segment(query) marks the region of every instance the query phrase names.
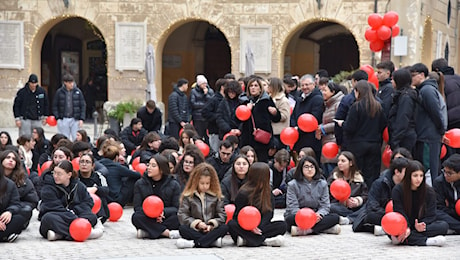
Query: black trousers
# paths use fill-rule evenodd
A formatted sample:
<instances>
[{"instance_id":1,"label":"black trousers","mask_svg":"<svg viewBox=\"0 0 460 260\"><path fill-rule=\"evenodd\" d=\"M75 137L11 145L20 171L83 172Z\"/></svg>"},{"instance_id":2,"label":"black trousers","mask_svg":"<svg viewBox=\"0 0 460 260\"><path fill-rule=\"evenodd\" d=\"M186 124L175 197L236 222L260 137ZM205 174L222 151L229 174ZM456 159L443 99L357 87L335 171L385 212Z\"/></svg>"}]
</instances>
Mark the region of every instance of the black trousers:
<instances>
[{"instance_id":1,"label":"black trousers","mask_svg":"<svg viewBox=\"0 0 460 260\"><path fill-rule=\"evenodd\" d=\"M123 180L123 184L118 195L113 201L118 203L123 207L128 203L132 203L133 201L134 186L137 179L135 178L123 177L122 180Z\"/></svg>"},{"instance_id":2,"label":"black trousers","mask_svg":"<svg viewBox=\"0 0 460 260\"><path fill-rule=\"evenodd\" d=\"M359 210L362 206L357 208L353 208L353 209L348 208L342 204L337 202L334 202L330 204L330 212L332 213L336 213L341 216L346 217L354 216L353 215L353 213Z\"/></svg>"},{"instance_id":3,"label":"black trousers","mask_svg":"<svg viewBox=\"0 0 460 260\"><path fill-rule=\"evenodd\" d=\"M330 214L323 216L323 217L319 222L314 225L312 229L313 233L317 234L325 230L330 228L339 223L339 215L334 213L330 213ZM285 216L285 220L287 227L287 231L290 232L292 226L297 226L296 222L295 221L295 214L294 214L286 217Z\"/></svg>"},{"instance_id":4,"label":"black trousers","mask_svg":"<svg viewBox=\"0 0 460 260\"><path fill-rule=\"evenodd\" d=\"M81 214L78 216L68 210L67 212L49 212L42 216L39 231L41 235L45 238L47 238L47 234L48 230L52 230L57 234L62 235L64 239L69 240L73 240L70 234L69 228L72 221L79 217L87 219L91 224L92 228L97 223L97 219L96 215L92 214Z\"/></svg>"},{"instance_id":5,"label":"black trousers","mask_svg":"<svg viewBox=\"0 0 460 260\"><path fill-rule=\"evenodd\" d=\"M245 230L240 227L237 221L231 219L228 223L230 234L234 242L236 243L238 235L247 241L246 245L250 247L254 247L261 246L266 238L276 237L275 236L284 234L286 230L286 223L283 221L273 221L268 224L264 225L259 225L259 229L262 231L262 235L257 235L250 231Z\"/></svg>"},{"instance_id":6,"label":"black trousers","mask_svg":"<svg viewBox=\"0 0 460 260\"><path fill-rule=\"evenodd\" d=\"M380 174L381 162L381 144L379 143L358 142L356 143L349 143L348 150L353 153L356 159L358 167L361 171L367 185L367 187L370 187L374 180L378 178Z\"/></svg>"},{"instance_id":7,"label":"black trousers","mask_svg":"<svg viewBox=\"0 0 460 260\"><path fill-rule=\"evenodd\" d=\"M184 239L191 240L195 241L195 247L207 248L211 246L219 237L223 237L227 234L228 230L228 226L224 224L225 225L221 225L207 233L203 233L195 230L191 228L191 227L187 225L183 225L179 226L179 231L181 235Z\"/></svg>"},{"instance_id":8,"label":"black trousers","mask_svg":"<svg viewBox=\"0 0 460 260\"><path fill-rule=\"evenodd\" d=\"M426 246L426 242L427 238L432 237L434 237L440 235L446 235L448 228L448 224L444 221L436 221L434 222L426 225L426 231L424 232L419 232L414 229L411 230L411 234L409 236L403 243L409 245Z\"/></svg>"},{"instance_id":9,"label":"black trousers","mask_svg":"<svg viewBox=\"0 0 460 260\"><path fill-rule=\"evenodd\" d=\"M157 222L156 218L151 218L147 216L141 211L136 211L132 216L132 224L138 229L146 230L149 234L149 238L154 239L160 238L161 234L167 229L172 230L177 230L179 227L179 223L177 215L172 215L164 219L162 223Z\"/></svg>"},{"instance_id":10,"label":"black trousers","mask_svg":"<svg viewBox=\"0 0 460 260\"><path fill-rule=\"evenodd\" d=\"M16 234L20 234L22 232L24 225L26 222L26 220L22 215L18 214L13 214L10 221L6 226L6 229L3 231L0 230L0 242L6 242L9 236L14 233Z\"/></svg>"},{"instance_id":11,"label":"black trousers","mask_svg":"<svg viewBox=\"0 0 460 260\"><path fill-rule=\"evenodd\" d=\"M460 218L458 215L454 217L443 211L439 210L437 210L437 220L441 220L447 222L449 226L449 229L453 230L458 234L460 234Z\"/></svg>"}]
</instances>

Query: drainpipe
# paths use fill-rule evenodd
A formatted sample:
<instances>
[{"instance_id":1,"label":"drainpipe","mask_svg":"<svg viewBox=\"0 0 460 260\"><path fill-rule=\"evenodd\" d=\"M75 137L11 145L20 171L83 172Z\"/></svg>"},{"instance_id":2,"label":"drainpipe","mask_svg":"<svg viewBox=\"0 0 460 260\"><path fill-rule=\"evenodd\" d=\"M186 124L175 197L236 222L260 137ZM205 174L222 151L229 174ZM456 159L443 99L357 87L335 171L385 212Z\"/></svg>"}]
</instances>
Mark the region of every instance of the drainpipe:
<instances>
[{"instance_id":1,"label":"drainpipe","mask_svg":"<svg viewBox=\"0 0 460 260\"><path fill-rule=\"evenodd\" d=\"M371 65L374 66L375 64L375 54L376 53L372 52L371 59ZM374 13L377 13L378 9L377 7L378 3L378 0L374 0Z\"/></svg>"}]
</instances>

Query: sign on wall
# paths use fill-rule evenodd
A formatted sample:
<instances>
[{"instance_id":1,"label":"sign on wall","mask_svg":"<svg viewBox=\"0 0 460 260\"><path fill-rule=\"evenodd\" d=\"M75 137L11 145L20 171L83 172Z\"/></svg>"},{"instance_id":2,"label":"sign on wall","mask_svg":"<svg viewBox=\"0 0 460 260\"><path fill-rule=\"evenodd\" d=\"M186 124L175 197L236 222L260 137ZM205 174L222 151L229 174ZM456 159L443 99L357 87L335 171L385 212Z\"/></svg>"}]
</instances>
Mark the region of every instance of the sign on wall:
<instances>
[{"instance_id":1,"label":"sign on wall","mask_svg":"<svg viewBox=\"0 0 460 260\"><path fill-rule=\"evenodd\" d=\"M272 29L271 25L253 26L249 26L242 25L240 28L240 72L244 73L246 66L245 62L246 58L245 59L246 46L249 44L254 56L255 69L255 73L271 73L272 43Z\"/></svg>"},{"instance_id":2,"label":"sign on wall","mask_svg":"<svg viewBox=\"0 0 460 260\"><path fill-rule=\"evenodd\" d=\"M117 22L115 25L115 69L120 71L127 70L133 70L144 71L145 63L146 37L146 23L137 23Z\"/></svg>"},{"instance_id":3,"label":"sign on wall","mask_svg":"<svg viewBox=\"0 0 460 260\"><path fill-rule=\"evenodd\" d=\"M0 68L15 69L24 69L24 36L23 21L0 21Z\"/></svg>"}]
</instances>

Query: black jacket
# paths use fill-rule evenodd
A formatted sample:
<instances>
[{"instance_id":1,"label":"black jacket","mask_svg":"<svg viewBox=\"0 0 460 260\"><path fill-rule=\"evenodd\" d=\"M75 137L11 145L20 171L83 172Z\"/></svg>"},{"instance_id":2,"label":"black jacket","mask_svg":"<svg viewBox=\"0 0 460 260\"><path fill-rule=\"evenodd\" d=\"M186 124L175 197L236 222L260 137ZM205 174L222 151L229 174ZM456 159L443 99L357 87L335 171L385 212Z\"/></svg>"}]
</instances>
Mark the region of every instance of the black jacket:
<instances>
[{"instance_id":1,"label":"black jacket","mask_svg":"<svg viewBox=\"0 0 460 260\"><path fill-rule=\"evenodd\" d=\"M344 138L346 138L346 143L349 144L360 142L377 143L382 143L382 135L383 131L386 126L386 118L383 110L379 112L372 119L367 113L363 102L355 102L351 107L345 120L342 126L344 133Z\"/></svg>"},{"instance_id":2,"label":"black jacket","mask_svg":"<svg viewBox=\"0 0 460 260\"><path fill-rule=\"evenodd\" d=\"M202 110L201 109L202 116L208 123L208 128L209 134L219 134L219 128L217 124L218 113L217 112L220 104L223 99L223 97L220 92L218 92L209 100L208 100Z\"/></svg>"},{"instance_id":3,"label":"black jacket","mask_svg":"<svg viewBox=\"0 0 460 260\"><path fill-rule=\"evenodd\" d=\"M74 86L71 91L72 93L73 117L74 119L79 120L85 120L86 114L86 103L84 98L83 93L78 87ZM58 119L62 119L65 117L66 99L66 94L67 90L65 86L62 86L56 91L53 102L52 111L54 116Z\"/></svg>"},{"instance_id":4,"label":"black jacket","mask_svg":"<svg viewBox=\"0 0 460 260\"><path fill-rule=\"evenodd\" d=\"M447 67L440 70L444 73L445 83L445 88L444 88L446 99L448 115L448 129L457 128L460 126L460 75L455 75L452 67Z\"/></svg>"},{"instance_id":5,"label":"black jacket","mask_svg":"<svg viewBox=\"0 0 460 260\"><path fill-rule=\"evenodd\" d=\"M130 153L138 147L142 142L143 139L148 132L143 128L136 132L134 132L131 126L127 126L129 127L124 128L120 134L120 137L122 141L125 146L127 154L132 154Z\"/></svg>"},{"instance_id":6,"label":"black jacket","mask_svg":"<svg viewBox=\"0 0 460 260\"><path fill-rule=\"evenodd\" d=\"M184 92L180 91L176 86L173 91L170 95L168 99L168 122L177 123L175 124L180 124L181 120L183 122L189 122L190 120L190 109L188 101L187 96Z\"/></svg>"},{"instance_id":7,"label":"black jacket","mask_svg":"<svg viewBox=\"0 0 460 260\"><path fill-rule=\"evenodd\" d=\"M20 203L22 208L29 207L32 209L36 208L38 203L39 199L38 195L32 182L27 176L24 182L24 183L17 187L20 198Z\"/></svg>"},{"instance_id":8,"label":"black jacket","mask_svg":"<svg viewBox=\"0 0 460 260\"><path fill-rule=\"evenodd\" d=\"M222 181L227 171L232 167L234 157L232 154L232 156L229 161L230 162L223 163L219 155L219 152L217 152L211 156L207 158L206 157L206 162L212 165L216 171L218 175L219 179L219 181Z\"/></svg>"},{"instance_id":9,"label":"black jacket","mask_svg":"<svg viewBox=\"0 0 460 260\"><path fill-rule=\"evenodd\" d=\"M120 193L123 183L123 178L125 177L137 179L141 177L140 173L131 170L125 167L118 163L106 158L102 158L99 162L105 166L109 173L105 176L109 187L109 192L108 201L116 201Z\"/></svg>"},{"instance_id":10,"label":"black jacket","mask_svg":"<svg viewBox=\"0 0 460 260\"><path fill-rule=\"evenodd\" d=\"M386 116L388 117L392 102L394 91L394 89L391 82L391 78L388 78L383 81L379 83L379 88L376 96L382 100L382 104L383 110Z\"/></svg>"},{"instance_id":11,"label":"black jacket","mask_svg":"<svg viewBox=\"0 0 460 260\"><path fill-rule=\"evenodd\" d=\"M80 181L87 187L96 187L97 189L96 194L101 200L101 208L97 214L98 217L102 217L106 219L109 217L108 201L109 189L107 181L105 177L100 173L96 171L93 171L90 176L89 178L83 178L80 173L79 175Z\"/></svg>"},{"instance_id":12,"label":"black jacket","mask_svg":"<svg viewBox=\"0 0 460 260\"><path fill-rule=\"evenodd\" d=\"M236 197L238 191L241 187L246 181L246 177L245 179L240 179L231 173L232 174L226 174L222 181L221 182L221 187L222 193L224 197L224 205L230 204L234 204L235 202L234 201ZM236 185L236 193L232 194L232 187L234 185ZM234 196L232 199L232 195L233 195Z\"/></svg>"},{"instance_id":13,"label":"black jacket","mask_svg":"<svg viewBox=\"0 0 460 260\"><path fill-rule=\"evenodd\" d=\"M241 123L236 117L235 111L240 103L237 97L233 99L224 98L220 103L217 110L217 116L216 120L217 126L219 130L219 138L222 140L225 134L229 132L232 129L237 129L241 130Z\"/></svg>"},{"instance_id":14,"label":"black jacket","mask_svg":"<svg viewBox=\"0 0 460 260\"><path fill-rule=\"evenodd\" d=\"M143 127L148 132L154 131L159 132L160 129L162 125L162 115L161 111L157 108L150 114L147 110L145 106L142 106L137 112L137 113L136 117L140 119L141 119Z\"/></svg>"},{"instance_id":15,"label":"black jacket","mask_svg":"<svg viewBox=\"0 0 460 260\"><path fill-rule=\"evenodd\" d=\"M395 92L393 99L393 106L392 104L388 117L389 144L392 150L393 150L401 146L400 144L408 139L414 140L414 144L416 139L415 122L415 117L417 102L417 92L413 89L409 88L405 88L405 89Z\"/></svg>"},{"instance_id":16,"label":"black jacket","mask_svg":"<svg viewBox=\"0 0 460 260\"><path fill-rule=\"evenodd\" d=\"M237 195L235 199L235 209L233 217L233 220L238 221L238 217L240 210L246 206L254 206L255 208L255 205L250 205L249 202L248 197L248 193L240 190ZM259 207L258 209L261 214L261 220L259 225L257 226L261 229L271 224L271 219L273 218L274 214L274 209L275 203L273 195L271 197L272 210L270 210L264 213L260 212L260 211Z\"/></svg>"},{"instance_id":17,"label":"black jacket","mask_svg":"<svg viewBox=\"0 0 460 260\"><path fill-rule=\"evenodd\" d=\"M190 103L192 115L192 119L194 120L201 121L205 120L205 119L202 114L202 110L205 106L208 100L210 100L214 95L214 91L208 87L208 91L206 95L205 95L203 90L198 86L196 86L196 87L192 89L190 97Z\"/></svg>"},{"instance_id":18,"label":"black jacket","mask_svg":"<svg viewBox=\"0 0 460 260\"><path fill-rule=\"evenodd\" d=\"M419 105L417 106L416 117L416 126L417 140L423 142L441 142L441 137L445 132L443 120L443 115L442 111L440 107L440 98L442 98L437 88L437 84L435 80L431 79L428 79L423 82L417 87L418 95L418 99Z\"/></svg>"},{"instance_id":19,"label":"black jacket","mask_svg":"<svg viewBox=\"0 0 460 260\"><path fill-rule=\"evenodd\" d=\"M436 191L437 209L444 212L453 217L459 219L458 215L455 208L457 202L454 198L454 192L460 193L460 181L452 183L448 183L445 179L444 174L440 174L433 182L433 187ZM455 186L455 191L454 189Z\"/></svg>"},{"instance_id":20,"label":"black jacket","mask_svg":"<svg viewBox=\"0 0 460 260\"><path fill-rule=\"evenodd\" d=\"M49 115L48 99L46 91L41 87L37 85L35 92L31 91L27 82L26 85L18 91L14 100L13 110L15 118L21 118L25 119L38 120L42 117Z\"/></svg>"},{"instance_id":21,"label":"black jacket","mask_svg":"<svg viewBox=\"0 0 460 260\"><path fill-rule=\"evenodd\" d=\"M172 176L168 175L163 176L165 179L160 188L160 193L154 193L153 184L153 180L147 175L145 175L135 183L134 190L133 205L135 212L143 211L143 202L147 197L151 195L155 195L161 198L164 204L164 213L166 218L177 213L179 206L179 199L181 192L180 186L178 182Z\"/></svg>"},{"instance_id":22,"label":"black jacket","mask_svg":"<svg viewBox=\"0 0 460 260\"><path fill-rule=\"evenodd\" d=\"M6 182L3 184L6 185L6 189L4 194L0 194L1 195L0 200L0 214L1 214L6 211L8 211L12 213L13 214L19 213L21 206L20 201L20 197L16 186L13 181L5 177L1 177L3 178L2 182Z\"/></svg>"}]
</instances>

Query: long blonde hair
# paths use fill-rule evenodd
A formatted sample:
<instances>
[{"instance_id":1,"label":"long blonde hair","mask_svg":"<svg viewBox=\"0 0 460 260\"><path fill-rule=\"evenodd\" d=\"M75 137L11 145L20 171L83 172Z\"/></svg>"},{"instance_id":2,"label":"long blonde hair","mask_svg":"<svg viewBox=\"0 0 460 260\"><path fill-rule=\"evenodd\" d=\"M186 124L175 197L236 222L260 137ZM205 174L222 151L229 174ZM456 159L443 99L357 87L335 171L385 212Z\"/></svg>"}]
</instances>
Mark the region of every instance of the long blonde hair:
<instances>
[{"instance_id":1,"label":"long blonde hair","mask_svg":"<svg viewBox=\"0 0 460 260\"><path fill-rule=\"evenodd\" d=\"M213 166L207 163L201 163L195 167L192 171L180 199L182 203L183 197L188 197L193 196L194 193L198 191L198 187L201 176L207 177L211 177L208 193L215 195L216 197L220 199L223 197L219 180L217 173Z\"/></svg>"}]
</instances>

